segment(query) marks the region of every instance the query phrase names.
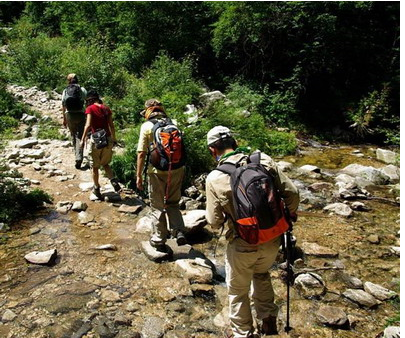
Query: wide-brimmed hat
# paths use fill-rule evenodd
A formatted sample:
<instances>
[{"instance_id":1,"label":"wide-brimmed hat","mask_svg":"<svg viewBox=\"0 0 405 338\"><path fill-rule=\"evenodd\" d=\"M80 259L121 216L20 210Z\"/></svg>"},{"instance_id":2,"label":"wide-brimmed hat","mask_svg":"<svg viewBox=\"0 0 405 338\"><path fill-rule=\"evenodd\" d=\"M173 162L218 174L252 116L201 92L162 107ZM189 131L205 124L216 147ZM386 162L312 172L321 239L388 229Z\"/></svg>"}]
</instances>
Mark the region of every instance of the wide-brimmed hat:
<instances>
[{"instance_id":1,"label":"wide-brimmed hat","mask_svg":"<svg viewBox=\"0 0 405 338\"><path fill-rule=\"evenodd\" d=\"M144 105L145 109L140 112L140 115L145 116L145 115L147 108L154 107L161 107L163 111L163 107L162 104L159 100L152 98L147 100L146 100Z\"/></svg>"},{"instance_id":2,"label":"wide-brimmed hat","mask_svg":"<svg viewBox=\"0 0 405 338\"><path fill-rule=\"evenodd\" d=\"M213 128L207 133L207 145L209 146L213 145L217 141L222 139L233 138L232 134L229 128L222 126L217 126Z\"/></svg>"}]
</instances>

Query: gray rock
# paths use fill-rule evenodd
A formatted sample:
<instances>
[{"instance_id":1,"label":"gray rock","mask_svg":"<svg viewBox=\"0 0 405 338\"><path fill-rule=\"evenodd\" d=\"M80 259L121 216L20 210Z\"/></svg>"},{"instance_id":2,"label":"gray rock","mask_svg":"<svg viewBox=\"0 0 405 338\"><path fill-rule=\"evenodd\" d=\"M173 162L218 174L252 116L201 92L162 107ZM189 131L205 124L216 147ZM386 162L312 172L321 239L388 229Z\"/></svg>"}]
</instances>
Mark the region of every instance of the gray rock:
<instances>
[{"instance_id":1,"label":"gray rock","mask_svg":"<svg viewBox=\"0 0 405 338\"><path fill-rule=\"evenodd\" d=\"M324 295L326 290L324 282L321 277L317 274L313 273L307 273L305 274L301 274L296 278L294 282L294 286L298 289L301 295L305 298L316 298Z\"/></svg>"},{"instance_id":2,"label":"gray rock","mask_svg":"<svg viewBox=\"0 0 405 338\"><path fill-rule=\"evenodd\" d=\"M188 233L192 233L201 230L207 223L205 216L207 211L203 210L190 210L192 211L187 211L185 215L183 215L184 225L185 223L186 230Z\"/></svg>"},{"instance_id":3,"label":"gray rock","mask_svg":"<svg viewBox=\"0 0 405 338\"><path fill-rule=\"evenodd\" d=\"M376 185L383 185L388 183L389 181L389 177L377 169L369 166L365 166L357 164L351 164L341 170L341 173L347 174L354 177L359 177L364 179Z\"/></svg>"},{"instance_id":4,"label":"gray rock","mask_svg":"<svg viewBox=\"0 0 405 338\"><path fill-rule=\"evenodd\" d=\"M106 302L115 302L120 300L120 296L119 293L112 290L102 289L100 293L101 299Z\"/></svg>"},{"instance_id":5,"label":"gray rock","mask_svg":"<svg viewBox=\"0 0 405 338\"><path fill-rule=\"evenodd\" d=\"M398 155L396 153L392 151L379 148L376 151L376 155L377 159L385 163L390 164L394 164L397 160Z\"/></svg>"},{"instance_id":6,"label":"gray rock","mask_svg":"<svg viewBox=\"0 0 405 338\"><path fill-rule=\"evenodd\" d=\"M86 203L81 201L75 201L73 204L72 208L70 208L74 211L79 211L77 212L84 211L88 208L88 207Z\"/></svg>"},{"instance_id":7,"label":"gray rock","mask_svg":"<svg viewBox=\"0 0 405 338\"><path fill-rule=\"evenodd\" d=\"M326 182L316 182L318 183L314 183L309 186L308 187L309 190L313 192L325 191L331 191L333 188L333 184Z\"/></svg>"},{"instance_id":8,"label":"gray rock","mask_svg":"<svg viewBox=\"0 0 405 338\"><path fill-rule=\"evenodd\" d=\"M225 328L229 327L230 323L229 316L229 306L228 308L227 306L223 308L222 311L217 314L214 318L213 322L215 326L221 328Z\"/></svg>"},{"instance_id":9,"label":"gray rock","mask_svg":"<svg viewBox=\"0 0 405 338\"><path fill-rule=\"evenodd\" d=\"M346 284L346 286L352 289L361 289L363 288L363 284L361 280L359 278L355 277L343 272L339 272L337 275L340 280Z\"/></svg>"},{"instance_id":10,"label":"gray rock","mask_svg":"<svg viewBox=\"0 0 405 338\"><path fill-rule=\"evenodd\" d=\"M279 161L278 163L277 161L277 166L279 167L281 171L286 172L291 171L293 168L293 164L289 162L283 161Z\"/></svg>"},{"instance_id":11,"label":"gray rock","mask_svg":"<svg viewBox=\"0 0 405 338\"><path fill-rule=\"evenodd\" d=\"M67 206L67 207L71 208L71 207L73 203L70 201L59 201L58 203L57 201L56 207L58 208L63 206Z\"/></svg>"},{"instance_id":12,"label":"gray rock","mask_svg":"<svg viewBox=\"0 0 405 338\"><path fill-rule=\"evenodd\" d=\"M332 203L334 204L330 204L323 208L324 211L331 211L337 215L345 217L349 217L353 214L353 210L347 205L343 203Z\"/></svg>"},{"instance_id":13,"label":"gray rock","mask_svg":"<svg viewBox=\"0 0 405 338\"><path fill-rule=\"evenodd\" d=\"M165 326L165 320L159 317L147 317L144 323L144 325L141 331L142 337L145 338L161 338L164 336Z\"/></svg>"},{"instance_id":14,"label":"gray rock","mask_svg":"<svg viewBox=\"0 0 405 338\"><path fill-rule=\"evenodd\" d=\"M327 306L322 306L316 313L317 318L320 323L328 326L337 327L344 327L348 326L348 318L345 312L341 309L337 307Z\"/></svg>"},{"instance_id":15,"label":"gray rock","mask_svg":"<svg viewBox=\"0 0 405 338\"><path fill-rule=\"evenodd\" d=\"M213 92L208 92L201 95L200 96L199 98L201 102L205 105L209 105L215 102L221 100L223 100L227 97L219 91L211 91Z\"/></svg>"},{"instance_id":16,"label":"gray rock","mask_svg":"<svg viewBox=\"0 0 405 338\"><path fill-rule=\"evenodd\" d=\"M39 149L35 149L30 151L25 154L24 155L29 158L40 159L44 157L45 156L45 152L43 150Z\"/></svg>"},{"instance_id":17,"label":"gray rock","mask_svg":"<svg viewBox=\"0 0 405 338\"><path fill-rule=\"evenodd\" d=\"M39 171L43 168L42 167L38 162L34 162L32 165L32 168L37 171Z\"/></svg>"},{"instance_id":18,"label":"gray rock","mask_svg":"<svg viewBox=\"0 0 405 338\"><path fill-rule=\"evenodd\" d=\"M394 184L399 182L400 178L400 168L394 165L388 165L379 169L381 172L389 177L390 183Z\"/></svg>"},{"instance_id":19,"label":"gray rock","mask_svg":"<svg viewBox=\"0 0 405 338\"><path fill-rule=\"evenodd\" d=\"M305 255L318 257L325 258L333 258L338 256L337 252L331 249L321 246L316 243L304 242L302 245L302 249Z\"/></svg>"},{"instance_id":20,"label":"gray rock","mask_svg":"<svg viewBox=\"0 0 405 338\"><path fill-rule=\"evenodd\" d=\"M299 168L299 171L303 173L321 173L321 169L319 167L312 165L304 165Z\"/></svg>"},{"instance_id":21,"label":"gray rock","mask_svg":"<svg viewBox=\"0 0 405 338\"><path fill-rule=\"evenodd\" d=\"M380 243L380 239L378 235L374 234L369 235L367 238L366 238L368 242L372 243L373 244L378 244Z\"/></svg>"},{"instance_id":22,"label":"gray rock","mask_svg":"<svg viewBox=\"0 0 405 338\"><path fill-rule=\"evenodd\" d=\"M140 233L150 233L152 230L154 225L157 225L158 221L154 216L149 214L143 217L138 220L135 226L135 232Z\"/></svg>"},{"instance_id":23,"label":"gray rock","mask_svg":"<svg viewBox=\"0 0 405 338\"><path fill-rule=\"evenodd\" d=\"M343 183L345 187L348 184L355 184L355 178L347 174L339 174L339 175L335 177L335 181Z\"/></svg>"},{"instance_id":24,"label":"gray rock","mask_svg":"<svg viewBox=\"0 0 405 338\"><path fill-rule=\"evenodd\" d=\"M379 305L380 303L378 300L368 293L362 290L354 289L348 289L343 293L343 297L344 297L361 306L369 308L373 308Z\"/></svg>"},{"instance_id":25,"label":"gray rock","mask_svg":"<svg viewBox=\"0 0 405 338\"><path fill-rule=\"evenodd\" d=\"M86 224L91 222L94 221L95 218L94 215L88 213L84 211L80 211L82 212L79 212L78 217L80 224Z\"/></svg>"},{"instance_id":26,"label":"gray rock","mask_svg":"<svg viewBox=\"0 0 405 338\"><path fill-rule=\"evenodd\" d=\"M397 256L400 257L400 247L396 246L392 246L391 248L390 246L390 251Z\"/></svg>"},{"instance_id":27,"label":"gray rock","mask_svg":"<svg viewBox=\"0 0 405 338\"><path fill-rule=\"evenodd\" d=\"M186 196L194 199L198 197L200 193L198 189L194 186L190 186L192 187L187 188L185 191Z\"/></svg>"},{"instance_id":28,"label":"gray rock","mask_svg":"<svg viewBox=\"0 0 405 338\"><path fill-rule=\"evenodd\" d=\"M81 338L85 335L92 329L92 325L90 323L86 322L76 331L76 332L72 334L71 338Z\"/></svg>"},{"instance_id":29,"label":"gray rock","mask_svg":"<svg viewBox=\"0 0 405 338\"><path fill-rule=\"evenodd\" d=\"M83 192L91 190L94 184L93 182L83 182L79 184L79 187Z\"/></svg>"},{"instance_id":30,"label":"gray rock","mask_svg":"<svg viewBox=\"0 0 405 338\"><path fill-rule=\"evenodd\" d=\"M35 145L38 144L38 140L36 139L25 139L21 140L16 143L16 147L19 148L31 148Z\"/></svg>"},{"instance_id":31,"label":"gray rock","mask_svg":"<svg viewBox=\"0 0 405 338\"><path fill-rule=\"evenodd\" d=\"M149 241L145 241L141 243L142 249L147 258L153 261L158 263L164 261L170 260L173 254L171 248L167 246L166 245L167 252L162 252L158 251L153 247L151 245Z\"/></svg>"},{"instance_id":32,"label":"gray rock","mask_svg":"<svg viewBox=\"0 0 405 338\"><path fill-rule=\"evenodd\" d=\"M141 211L142 210L142 206L141 205L137 205L133 206L122 204L118 209L118 211L124 213L135 214Z\"/></svg>"},{"instance_id":33,"label":"gray rock","mask_svg":"<svg viewBox=\"0 0 405 338\"><path fill-rule=\"evenodd\" d=\"M109 250L116 251L118 250L116 245L112 244L103 244L105 245L100 245L93 248L96 250Z\"/></svg>"},{"instance_id":34,"label":"gray rock","mask_svg":"<svg viewBox=\"0 0 405 338\"><path fill-rule=\"evenodd\" d=\"M56 249L52 249L50 250L41 252L37 251L32 252L24 256L24 258L30 263L43 265L41 264L52 264L56 258L57 256L57 251Z\"/></svg>"},{"instance_id":35,"label":"gray rock","mask_svg":"<svg viewBox=\"0 0 405 338\"><path fill-rule=\"evenodd\" d=\"M384 334L383 338L400 338L400 327L392 326L390 326L386 328L385 327Z\"/></svg>"},{"instance_id":36,"label":"gray rock","mask_svg":"<svg viewBox=\"0 0 405 338\"><path fill-rule=\"evenodd\" d=\"M59 213L63 215L65 215L69 212L70 208L71 207L65 206L60 206L62 207L58 207L57 206L56 211Z\"/></svg>"},{"instance_id":37,"label":"gray rock","mask_svg":"<svg viewBox=\"0 0 405 338\"><path fill-rule=\"evenodd\" d=\"M193 105L186 105L186 111L183 113L188 116L187 118L187 122L188 124L192 124L198 121L198 113L196 107Z\"/></svg>"},{"instance_id":38,"label":"gray rock","mask_svg":"<svg viewBox=\"0 0 405 338\"><path fill-rule=\"evenodd\" d=\"M119 193L117 193L114 191L107 191L109 192L104 192L103 197L104 197L104 201L109 202L117 202L122 201L122 199Z\"/></svg>"},{"instance_id":39,"label":"gray rock","mask_svg":"<svg viewBox=\"0 0 405 338\"><path fill-rule=\"evenodd\" d=\"M205 204L202 202L195 200L192 199L185 202L185 209L188 210L205 209Z\"/></svg>"},{"instance_id":40,"label":"gray rock","mask_svg":"<svg viewBox=\"0 0 405 338\"><path fill-rule=\"evenodd\" d=\"M363 203L358 201L351 203L351 207L353 210L360 211L367 211L371 210Z\"/></svg>"},{"instance_id":41,"label":"gray rock","mask_svg":"<svg viewBox=\"0 0 405 338\"><path fill-rule=\"evenodd\" d=\"M13 150L13 151L5 156L5 157L7 160L16 159L19 157L20 157L20 151L18 150Z\"/></svg>"},{"instance_id":42,"label":"gray rock","mask_svg":"<svg viewBox=\"0 0 405 338\"><path fill-rule=\"evenodd\" d=\"M364 290L376 298L381 301L385 301L386 300L391 299L397 296L396 292L393 291L383 287L380 285L369 282L365 282L364 285Z\"/></svg>"},{"instance_id":43,"label":"gray rock","mask_svg":"<svg viewBox=\"0 0 405 338\"><path fill-rule=\"evenodd\" d=\"M211 266L202 259L197 258L195 259L184 259L176 260L175 265L176 263L177 270L181 272L191 283L210 284L212 283L213 276L213 272Z\"/></svg>"},{"instance_id":44,"label":"gray rock","mask_svg":"<svg viewBox=\"0 0 405 338\"><path fill-rule=\"evenodd\" d=\"M103 317L99 317L98 319L94 321L95 325L94 329L99 338L114 338L116 335L116 333L112 323L107 319Z\"/></svg>"},{"instance_id":45,"label":"gray rock","mask_svg":"<svg viewBox=\"0 0 405 338\"><path fill-rule=\"evenodd\" d=\"M9 309L7 309L3 314L1 319L3 323L12 322L18 316L14 312Z\"/></svg>"}]
</instances>

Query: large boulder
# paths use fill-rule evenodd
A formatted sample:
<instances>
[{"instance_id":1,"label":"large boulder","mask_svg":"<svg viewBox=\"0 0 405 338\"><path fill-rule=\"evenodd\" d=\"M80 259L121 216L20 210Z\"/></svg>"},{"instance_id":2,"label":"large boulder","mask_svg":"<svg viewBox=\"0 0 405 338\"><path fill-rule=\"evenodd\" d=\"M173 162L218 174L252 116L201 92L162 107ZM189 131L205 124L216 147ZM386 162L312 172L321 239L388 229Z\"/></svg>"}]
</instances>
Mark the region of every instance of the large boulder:
<instances>
[{"instance_id":1,"label":"large boulder","mask_svg":"<svg viewBox=\"0 0 405 338\"><path fill-rule=\"evenodd\" d=\"M398 155L394 152L389 150L378 148L376 151L376 155L377 159L383 162L388 164L392 164L396 163Z\"/></svg>"},{"instance_id":2,"label":"large boulder","mask_svg":"<svg viewBox=\"0 0 405 338\"><path fill-rule=\"evenodd\" d=\"M183 218L187 234L188 233L192 233L201 230L207 223L205 216L206 216L206 211L204 210L189 210L191 211L187 211L185 215L183 215Z\"/></svg>"},{"instance_id":3,"label":"large boulder","mask_svg":"<svg viewBox=\"0 0 405 338\"><path fill-rule=\"evenodd\" d=\"M353 163L341 170L341 174L342 173L349 175L356 178L361 178L366 180L375 185L383 185L389 183L389 177L383 173L379 170L370 166L365 166L358 164Z\"/></svg>"}]
</instances>

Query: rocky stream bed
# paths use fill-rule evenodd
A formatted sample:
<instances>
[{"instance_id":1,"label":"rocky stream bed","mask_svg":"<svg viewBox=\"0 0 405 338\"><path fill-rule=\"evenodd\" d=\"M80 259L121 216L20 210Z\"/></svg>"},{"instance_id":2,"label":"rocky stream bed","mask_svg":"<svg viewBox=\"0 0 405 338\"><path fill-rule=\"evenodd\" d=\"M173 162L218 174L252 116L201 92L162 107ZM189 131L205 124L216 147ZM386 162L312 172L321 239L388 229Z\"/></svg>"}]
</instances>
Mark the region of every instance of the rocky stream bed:
<instances>
[{"instance_id":1,"label":"rocky stream bed","mask_svg":"<svg viewBox=\"0 0 405 338\"><path fill-rule=\"evenodd\" d=\"M158 264L150 259L162 259L149 252L146 244L151 226L150 209L133 191L125 188L121 194L115 194L105 178L102 184L105 201L97 202L90 199L91 170L75 170L72 148L69 141L36 139L35 126L30 128L31 137L9 142L2 155L11 169L18 170L25 177L16 180L23 186L39 187L53 196L55 203L13 226L12 230L1 233L0 256L0 337L15 338L136 338L201 338L220 337L228 324L226 288L224 282L224 256L225 240L205 226L203 186L189 187L182 202L190 245L177 247L174 241L168 241L174 255ZM291 325L293 329L289 334L283 333L286 305L286 286L283 281L282 256L270 270L279 308L280 337L327 338L352 338L399 337L400 224L399 219L399 172L393 152L370 146L322 145L313 141L300 141L299 154L277 160L300 190L301 202L298 220L295 225L294 235L297 240L294 268L295 282L291 290ZM53 93L54 99L36 89L12 86L8 89L45 116L60 119L60 97ZM35 251L49 251L50 265L29 264L24 256Z\"/></svg>"}]
</instances>

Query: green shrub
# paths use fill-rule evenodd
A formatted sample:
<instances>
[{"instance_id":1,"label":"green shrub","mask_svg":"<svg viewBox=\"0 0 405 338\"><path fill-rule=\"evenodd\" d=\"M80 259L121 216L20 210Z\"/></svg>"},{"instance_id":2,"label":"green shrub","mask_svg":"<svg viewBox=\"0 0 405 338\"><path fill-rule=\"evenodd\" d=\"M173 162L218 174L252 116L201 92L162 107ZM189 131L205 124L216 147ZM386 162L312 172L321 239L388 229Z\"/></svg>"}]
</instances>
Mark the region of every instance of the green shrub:
<instances>
[{"instance_id":1,"label":"green shrub","mask_svg":"<svg viewBox=\"0 0 405 338\"><path fill-rule=\"evenodd\" d=\"M52 120L50 121L44 122L40 122L39 127L38 134L38 138L41 139L48 139L65 140L68 138L67 137L59 132L61 126L54 121Z\"/></svg>"}]
</instances>

